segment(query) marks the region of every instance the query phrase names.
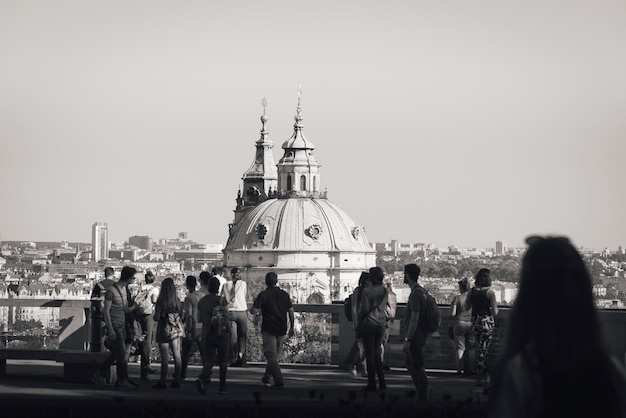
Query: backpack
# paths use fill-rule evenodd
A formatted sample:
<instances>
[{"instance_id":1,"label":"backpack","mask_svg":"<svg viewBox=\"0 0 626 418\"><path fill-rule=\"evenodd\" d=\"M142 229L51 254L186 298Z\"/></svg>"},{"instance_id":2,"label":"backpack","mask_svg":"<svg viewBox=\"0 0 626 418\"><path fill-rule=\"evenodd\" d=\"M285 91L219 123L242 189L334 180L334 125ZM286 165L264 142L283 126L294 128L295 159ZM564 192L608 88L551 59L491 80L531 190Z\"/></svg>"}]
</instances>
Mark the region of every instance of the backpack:
<instances>
[{"instance_id":1,"label":"backpack","mask_svg":"<svg viewBox=\"0 0 626 418\"><path fill-rule=\"evenodd\" d=\"M225 335L230 334L231 330L231 319L229 311L227 307L222 304L222 300L220 300L220 303L214 307L212 311L211 324L211 334L217 336L221 336Z\"/></svg>"},{"instance_id":2,"label":"backpack","mask_svg":"<svg viewBox=\"0 0 626 418\"><path fill-rule=\"evenodd\" d=\"M153 310L153 304L150 297L151 289L146 287L140 290L138 294L134 297L134 301L137 305L137 313L144 314Z\"/></svg>"},{"instance_id":3,"label":"backpack","mask_svg":"<svg viewBox=\"0 0 626 418\"><path fill-rule=\"evenodd\" d=\"M426 289L419 287L422 297L422 307L420 313L420 317L419 321L422 328L428 335L438 331L441 323L441 313L434 297L427 292Z\"/></svg>"},{"instance_id":4,"label":"backpack","mask_svg":"<svg viewBox=\"0 0 626 418\"><path fill-rule=\"evenodd\" d=\"M344 313L348 321L352 322L353 321L352 308L352 300L351 296L348 296L344 301Z\"/></svg>"}]
</instances>

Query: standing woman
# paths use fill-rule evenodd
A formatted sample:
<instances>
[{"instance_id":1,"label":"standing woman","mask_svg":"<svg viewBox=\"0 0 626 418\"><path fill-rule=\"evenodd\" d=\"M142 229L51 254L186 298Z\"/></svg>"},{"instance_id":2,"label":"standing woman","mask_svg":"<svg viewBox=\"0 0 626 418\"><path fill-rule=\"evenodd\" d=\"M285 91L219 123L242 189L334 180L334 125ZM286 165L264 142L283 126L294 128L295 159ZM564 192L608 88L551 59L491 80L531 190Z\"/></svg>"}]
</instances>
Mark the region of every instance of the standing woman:
<instances>
[{"instance_id":1,"label":"standing woman","mask_svg":"<svg viewBox=\"0 0 626 418\"><path fill-rule=\"evenodd\" d=\"M482 267L475 276L475 287L470 290L464 305L466 309L471 308L472 312L472 328L474 332L477 346L476 361L476 383L480 386L488 386L490 379L488 370L489 362L489 349L493 336L495 325L494 317L498 314L498 309L495 294L491 288L490 270Z\"/></svg>"},{"instance_id":2,"label":"standing woman","mask_svg":"<svg viewBox=\"0 0 626 418\"><path fill-rule=\"evenodd\" d=\"M360 323L361 335L365 352L368 382L367 386L362 389L366 391L376 391L376 376L378 376L379 388L382 390L386 389L386 385L381 355L382 351L382 343L387 322L386 317L385 310L388 298L387 290L383 285L384 274L380 267L373 267L369 269L371 286L364 288L361 292L361 302L358 308L358 319Z\"/></svg>"},{"instance_id":3,"label":"standing woman","mask_svg":"<svg viewBox=\"0 0 626 418\"><path fill-rule=\"evenodd\" d=\"M172 388L180 388L180 380L182 364L181 355L181 341L185 334L183 320L183 306L177 296L176 288L172 278L165 278L162 283L160 292L155 307L154 319L157 324L156 337L156 341L159 347L161 360L160 380L152 387L156 389L164 389L167 387L166 382L169 356L170 348L174 359L175 368L174 379L169 386Z\"/></svg>"},{"instance_id":4,"label":"standing woman","mask_svg":"<svg viewBox=\"0 0 626 418\"><path fill-rule=\"evenodd\" d=\"M506 338L494 378L491 414L493 418L592 417L622 418L626 416L626 376L620 363L608 351L593 297L591 276L581 256L566 237L532 237L526 240L529 246L522 261L519 291L509 317Z\"/></svg>"},{"instance_id":5,"label":"standing woman","mask_svg":"<svg viewBox=\"0 0 626 418\"><path fill-rule=\"evenodd\" d=\"M475 337L472 328L472 312L471 307L467 310L464 305L467 298L469 287L468 279L466 277L458 281L459 294L454 297L451 304L451 315L454 321L453 332L456 349L457 367L457 374L460 375L463 373L464 359L464 355L467 354L470 374L475 374Z\"/></svg>"}]
</instances>

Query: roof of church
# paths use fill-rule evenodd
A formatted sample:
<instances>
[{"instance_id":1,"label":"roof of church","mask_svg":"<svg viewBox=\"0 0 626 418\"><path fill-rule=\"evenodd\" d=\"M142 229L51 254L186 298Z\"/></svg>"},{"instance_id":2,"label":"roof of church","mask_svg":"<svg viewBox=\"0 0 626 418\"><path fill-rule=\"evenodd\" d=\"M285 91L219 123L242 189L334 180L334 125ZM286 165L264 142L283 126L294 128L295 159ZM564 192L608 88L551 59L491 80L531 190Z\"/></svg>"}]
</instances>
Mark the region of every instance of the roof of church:
<instances>
[{"instance_id":1,"label":"roof of church","mask_svg":"<svg viewBox=\"0 0 626 418\"><path fill-rule=\"evenodd\" d=\"M362 228L344 211L326 199L326 193L319 190L319 165L312 152L314 145L304 137L302 120L301 95L299 91L293 136L283 144L285 154L278 164L278 177L277 188L267 190L266 194L260 193L257 199L247 199L239 193L235 221L231 227L229 239L223 252L238 251L332 252L376 253L369 244ZM263 177L271 180L275 171L269 172L265 163ZM267 120L264 110L262 121L262 138L266 138L265 124ZM246 186L249 170L244 177L244 193L248 193ZM257 159L262 155L257 141ZM251 188L257 185L250 184Z\"/></svg>"},{"instance_id":2,"label":"roof of church","mask_svg":"<svg viewBox=\"0 0 626 418\"><path fill-rule=\"evenodd\" d=\"M319 252L339 251L354 252L375 252L371 247L361 227L345 212L337 206L326 199L302 198L295 197L286 199L270 199L250 209L240 221L232 227L230 238L225 248L225 252L237 250Z\"/></svg>"}]
</instances>

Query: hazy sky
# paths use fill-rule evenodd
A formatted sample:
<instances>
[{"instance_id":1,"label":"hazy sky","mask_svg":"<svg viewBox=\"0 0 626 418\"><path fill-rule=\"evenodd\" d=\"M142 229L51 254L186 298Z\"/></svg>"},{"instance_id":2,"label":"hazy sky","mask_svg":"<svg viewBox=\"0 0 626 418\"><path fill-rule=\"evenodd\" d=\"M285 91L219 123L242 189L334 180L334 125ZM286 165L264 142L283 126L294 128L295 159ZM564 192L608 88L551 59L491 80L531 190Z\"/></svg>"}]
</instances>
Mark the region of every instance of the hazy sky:
<instances>
[{"instance_id":1,"label":"hazy sky","mask_svg":"<svg viewBox=\"0 0 626 418\"><path fill-rule=\"evenodd\" d=\"M596 248L626 246L624 181L626 177L626 4L623 0L553 1L248 1L0 1L0 168L3 174L0 216L0 240L90 241L93 222L108 221L111 241L121 242L136 234L160 239L185 230L193 241L224 244L242 175L252 163L260 128L261 99L266 96L268 124L276 161L280 160L282 143L292 135L299 83L301 83L305 136L315 144L322 182L330 199L364 227L369 240L485 247L503 239L510 246L523 246L523 238L532 233L566 234L578 245Z\"/></svg>"}]
</instances>

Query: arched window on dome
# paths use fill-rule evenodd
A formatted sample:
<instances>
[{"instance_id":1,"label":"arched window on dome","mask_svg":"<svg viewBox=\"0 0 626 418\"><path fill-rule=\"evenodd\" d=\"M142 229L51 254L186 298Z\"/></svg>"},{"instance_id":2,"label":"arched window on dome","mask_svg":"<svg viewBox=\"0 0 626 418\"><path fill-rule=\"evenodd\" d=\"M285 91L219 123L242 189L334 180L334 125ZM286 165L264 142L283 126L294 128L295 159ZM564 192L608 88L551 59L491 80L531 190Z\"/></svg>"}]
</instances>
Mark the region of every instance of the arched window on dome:
<instances>
[{"instance_id":1,"label":"arched window on dome","mask_svg":"<svg viewBox=\"0 0 626 418\"><path fill-rule=\"evenodd\" d=\"M288 175L287 178L287 190L290 191L292 190L292 180L291 175Z\"/></svg>"},{"instance_id":2,"label":"arched window on dome","mask_svg":"<svg viewBox=\"0 0 626 418\"><path fill-rule=\"evenodd\" d=\"M306 185L306 176L304 175L303 174L300 178L300 189L301 191L305 191L307 190Z\"/></svg>"},{"instance_id":3,"label":"arched window on dome","mask_svg":"<svg viewBox=\"0 0 626 418\"><path fill-rule=\"evenodd\" d=\"M313 181L312 183L313 191L317 191L317 181L316 176L313 176Z\"/></svg>"}]
</instances>

